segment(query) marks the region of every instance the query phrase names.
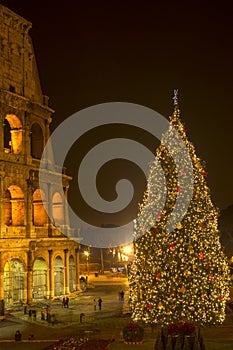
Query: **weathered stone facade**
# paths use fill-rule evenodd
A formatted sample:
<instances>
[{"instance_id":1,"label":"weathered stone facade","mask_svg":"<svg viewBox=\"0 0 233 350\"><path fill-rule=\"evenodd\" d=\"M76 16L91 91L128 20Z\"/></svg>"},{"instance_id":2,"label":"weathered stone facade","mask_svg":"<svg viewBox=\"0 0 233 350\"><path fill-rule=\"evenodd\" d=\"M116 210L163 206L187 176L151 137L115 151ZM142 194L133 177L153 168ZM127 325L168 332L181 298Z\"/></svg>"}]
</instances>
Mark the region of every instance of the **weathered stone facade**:
<instances>
[{"instance_id":1,"label":"weathered stone facade","mask_svg":"<svg viewBox=\"0 0 233 350\"><path fill-rule=\"evenodd\" d=\"M53 111L48 105L48 98L42 94L33 48L29 32L32 24L0 4L0 115L1 119L0 132L0 282L0 300L4 300L5 304L20 303L31 303L33 299L52 298L77 290L78 282L78 243L69 238L70 231L66 205L57 191L55 182L57 167L53 164L53 183L45 184L51 199L47 203L47 211L43 208L43 194L39 187L39 179L38 179L40 160L44 147L50 135L49 126L52 120ZM70 178L63 171L63 186L65 195L67 196ZM67 235L62 234L58 228L62 226Z\"/></svg>"}]
</instances>

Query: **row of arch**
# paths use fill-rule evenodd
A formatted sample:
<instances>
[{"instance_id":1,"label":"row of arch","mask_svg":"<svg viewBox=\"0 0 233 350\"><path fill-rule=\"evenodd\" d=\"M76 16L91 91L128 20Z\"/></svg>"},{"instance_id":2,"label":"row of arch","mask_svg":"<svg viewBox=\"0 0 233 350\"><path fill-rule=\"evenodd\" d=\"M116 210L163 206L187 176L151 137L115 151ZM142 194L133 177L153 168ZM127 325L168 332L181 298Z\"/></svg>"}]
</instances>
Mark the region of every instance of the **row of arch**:
<instances>
[{"instance_id":1,"label":"row of arch","mask_svg":"<svg viewBox=\"0 0 233 350\"><path fill-rule=\"evenodd\" d=\"M24 297L25 293L24 292L27 287L25 279L25 268L22 262L18 259L13 259L5 264L4 269L4 300L6 304L12 304L21 303L25 302ZM32 285L32 299L48 299L49 282L48 269L46 262L43 258L37 258L33 264ZM65 294L65 287L64 282L65 278L64 273L64 266L62 258L59 256L57 256L54 261L54 297L59 296ZM69 291L71 292L75 291L76 286L75 263L72 254L69 258Z\"/></svg>"},{"instance_id":2,"label":"row of arch","mask_svg":"<svg viewBox=\"0 0 233 350\"><path fill-rule=\"evenodd\" d=\"M22 153L23 147L23 129L21 121L17 116L12 114L8 114L5 118L4 123L4 149L5 153L9 153L18 154ZM44 137L42 129L39 124L35 122L32 125L30 129L30 146L31 157L39 159L41 158L44 146Z\"/></svg>"},{"instance_id":3,"label":"row of arch","mask_svg":"<svg viewBox=\"0 0 233 350\"><path fill-rule=\"evenodd\" d=\"M25 207L24 203L25 201L24 194L22 190L19 186L15 185L10 185L4 194L5 214L4 224L8 226L25 226ZM48 223L47 214L43 202L45 197L43 193L40 189L36 189L32 195L32 221L35 226L42 226ZM64 207L61 195L57 192L55 192L52 197L52 203L51 212L53 220L53 224L57 226L64 225Z\"/></svg>"}]
</instances>

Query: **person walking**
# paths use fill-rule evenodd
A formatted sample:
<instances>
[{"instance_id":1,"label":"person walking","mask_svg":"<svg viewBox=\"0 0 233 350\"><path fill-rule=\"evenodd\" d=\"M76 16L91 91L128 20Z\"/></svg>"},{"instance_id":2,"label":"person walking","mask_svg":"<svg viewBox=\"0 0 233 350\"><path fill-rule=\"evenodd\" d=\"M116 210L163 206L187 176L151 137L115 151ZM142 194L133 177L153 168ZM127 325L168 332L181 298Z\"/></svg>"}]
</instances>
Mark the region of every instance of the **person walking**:
<instances>
[{"instance_id":1,"label":"person walking","mask_svg":"<svg viewBox=\"0 0 233 350\"><path fill-rule=\"evenodd\" d=\"M69 297L66 297L65 301L65 305L68 309L69 307Z\"/></svg>"},{"instance_id":2,"label":"person walking","mask_svg":"<svg viewBox=\"0 0 233 350\"><path fill-rule=\"evenodd\" d=\"M96 311L97 303L96 299L94 299L93 302L94 311Z\"/></svg>"},{"instance_id":3,"label":"person walking","mask_svg":"<svg viewBox=\"0 0 233 350\"><path fill-rule=\"evenodd\" d=\"M98 301L99 310L103 309L102 308L102 300L103 299L99 298Z\"/></svg>"},{"instance_id":4,"label":"person walking","mask_svg":"<svg viewBox=\"0 0 233 350\"><path fill-rule=\"evenodd\" d=\"M66 299L67 298L63 297L62 302L62 308L65 308L65 305Z\"/></svg>"}]
</instances>

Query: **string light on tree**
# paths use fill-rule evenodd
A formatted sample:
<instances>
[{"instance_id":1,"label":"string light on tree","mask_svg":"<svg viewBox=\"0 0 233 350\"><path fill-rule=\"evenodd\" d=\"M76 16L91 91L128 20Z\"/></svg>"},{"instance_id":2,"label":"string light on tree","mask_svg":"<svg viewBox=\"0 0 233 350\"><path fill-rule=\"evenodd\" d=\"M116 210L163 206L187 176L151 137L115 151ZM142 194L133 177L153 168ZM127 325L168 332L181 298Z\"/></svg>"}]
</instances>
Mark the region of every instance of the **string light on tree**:
<instances>
[{"instance_id":1,"label":"string light on tree","mask_svg":"<svg viewBox=\"0 0 233 350\"><path fill-rule=\"evenodd\" d=\"M134 244L135 252L135 259L130 270L129 278L132 314L134 321L143 321L150 324L162 324L166 325L179 322L181 320L198 325L208 324L212 325L222 323L225 317L225 306L229 296L230 280L230 272L228 262L220 245L218 226L218 216L219 212L212 202L209 189L206 182L207 178L207 173L204 162L196 156L194 145L188 140L185 128L181 120L178 99L178 92L175 90L173 114L170 118L170 127L163 135L160 146L156 151L156 161L152 162L149 173L147 190L140 208L134 227L135 240ZM180 135L188 151L192 163L193 189L193 195L185 215L171 232L167 232L166 226L170 216L176 204L177 196L185 194L186 188L179 183L179 175L183 179L189 175L188 168L184 166L181 170L177 170L172 156L165 145L172 145L174 127ZM156 162L162 167L166 181L166 202L162 211L157 210L160 196ZM148 227L143 233L142 227ZM180 152L175 148L173 152Z\"/></svg>"}]
</instances>

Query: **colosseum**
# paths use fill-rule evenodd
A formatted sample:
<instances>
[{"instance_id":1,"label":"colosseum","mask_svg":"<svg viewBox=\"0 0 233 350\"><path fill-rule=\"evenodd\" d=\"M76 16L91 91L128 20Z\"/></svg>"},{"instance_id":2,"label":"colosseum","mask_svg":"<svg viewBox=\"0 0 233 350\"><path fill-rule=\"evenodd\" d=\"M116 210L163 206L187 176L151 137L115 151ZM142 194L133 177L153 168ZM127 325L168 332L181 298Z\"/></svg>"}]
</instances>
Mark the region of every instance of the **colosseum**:
<instances>
[{"instance_id":1,"label":"colosseum","mask_svg":"<svg viewBox=\"0 0 233 350\"><path fill-rule=\"evenodd\" d=\"M31 23L0 4L0 108L1 112L0 141L0 196L1 200L0 211L0 291L1 309L3 305L22 304L29 304L38 299L51 299L76 291L78 287L79 275L78 260L79 244L70 238L69 220L66 205L63 201L61 195L56 189L56 182L45 184L51 199L47 203L46 211L43 204L43 194L39 187L39 172L40 160L45 145L50 135L50 125L54 111L48 106L48 97L42 94L33 46L29 32L31 27ZM54 164L52 165L53 181L57 174L62 171L63 188L65 196L68 196L69 183L71 178Z\"/></svg>"}]
</instances>

